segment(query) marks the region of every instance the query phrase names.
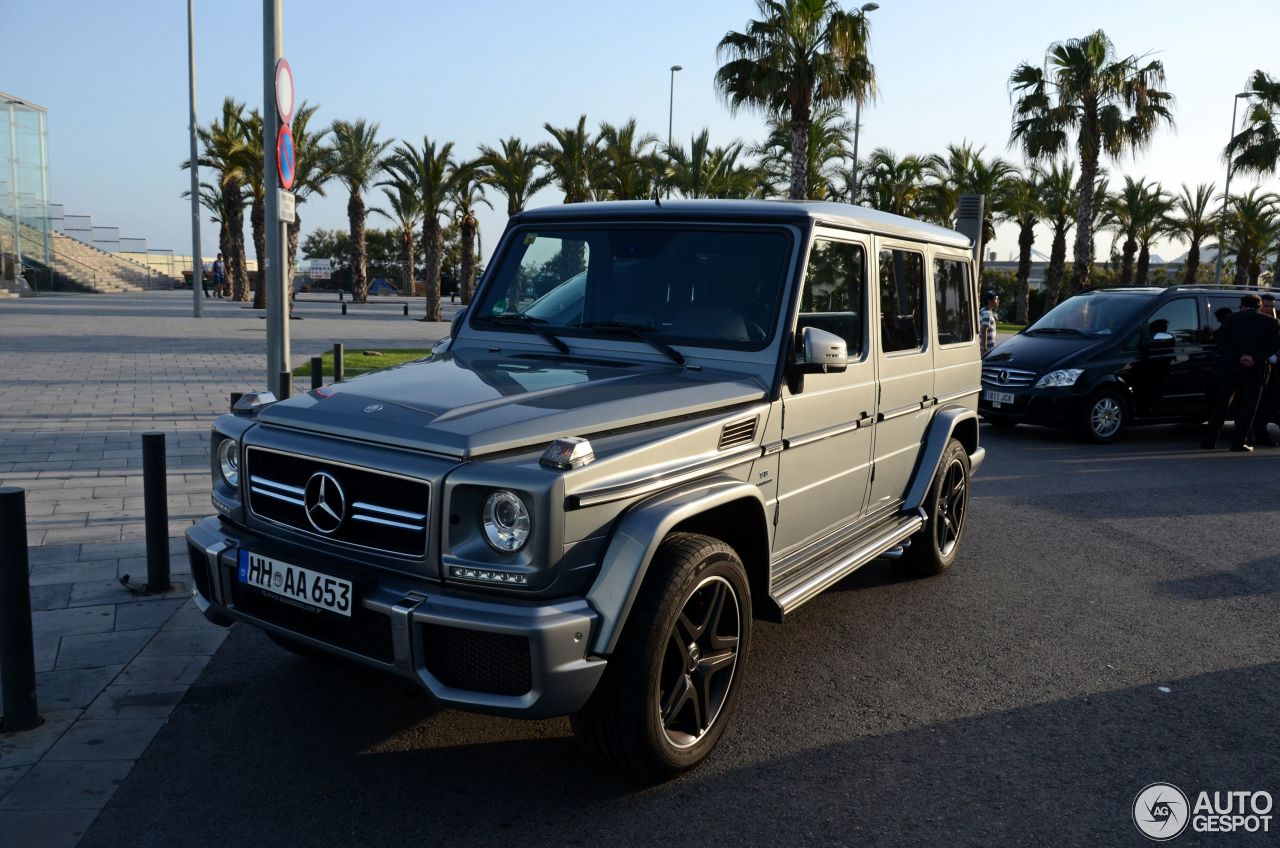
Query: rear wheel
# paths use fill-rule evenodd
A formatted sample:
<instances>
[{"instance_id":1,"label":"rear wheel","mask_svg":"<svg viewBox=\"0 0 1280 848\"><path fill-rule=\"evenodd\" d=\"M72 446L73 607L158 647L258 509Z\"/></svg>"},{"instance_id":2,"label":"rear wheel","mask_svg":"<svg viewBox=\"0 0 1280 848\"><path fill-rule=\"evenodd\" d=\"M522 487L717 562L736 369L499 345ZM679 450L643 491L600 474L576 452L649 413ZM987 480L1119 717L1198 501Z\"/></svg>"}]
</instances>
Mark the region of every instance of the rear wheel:
<instances>
[{"instance_id":1,"label":"rear wheel","mask_svg":"<svg viewBox=\"0 0 1280 848\"><path fill-rule=\"evenodd\" d=\"M926 576L940 574L949 569L957 557L960 542L967 523L971 463L967 452L961 443L953 438L948 443L937 469L925 503L928 518L923 529L912 537L910 546L903 553L902 564L914 572Z\"/></svg>"},{"instance_id":2,"label":"rear wheel","mask_svg":"<svg viewBox=\"0 0 1280 848\"><path fill-rule=\"evenodd\" d=\"M692 534L675 534L665 539L654 558L619 643L595 692L581 711L570 719L576 734L590 755L643 782L662 781L700 763L713 749L728 724L740 690L751 632L750 593L744 567L733 549L718 539Z\"/></svg>"},{"instance_id":3,"label":"rear wheel","mask_svg":"<svg viewBox=\"0 0 1280 848\"><path fill-rule=\"evenodd\" d=\"M1125 398L1117 390L1107 388L1095 393L1086 404L1083 419L1080 423L1081 429L1087 439L1096 443L1104 444L1114 442L1120 438L1126 425L1127 411Z\"/></svg>"}]
</instances>

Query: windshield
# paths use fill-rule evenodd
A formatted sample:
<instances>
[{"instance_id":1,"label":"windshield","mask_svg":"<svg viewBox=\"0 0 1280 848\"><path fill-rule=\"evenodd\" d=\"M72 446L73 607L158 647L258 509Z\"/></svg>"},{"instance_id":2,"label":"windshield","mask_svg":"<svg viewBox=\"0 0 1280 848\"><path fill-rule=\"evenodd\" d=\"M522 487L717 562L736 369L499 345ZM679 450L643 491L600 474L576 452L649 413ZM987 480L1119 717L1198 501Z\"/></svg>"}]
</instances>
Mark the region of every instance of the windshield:
<instances>
[{"instance_id":1,"label":"windshield","mask_svg":"<svg viewBox=\"0 0 1280 848\"><path fill-rule=\"evenodd\" d=\"M1044 315L1024 332L1031 334L1061 334L1091 336L1105 336L1120 332L1139 312L1153 301L1148 297L1132 293L1097 291L1077 295L1069 298Z\"/></svg>"},{"instance_id":2,"label":"windshield","mask_svg":"<svg viewBox=\"0 0 1280 848\"><path fill-rule=\"evenodd\" d=\"M557 337L598 336L644 341L662 348L669 344L759 349L767 344L780 307L792 240L785 230L767 228L719 229L673 226L618 225L598 228L549 228L517 233L498 262L473 313L473 326L512 332L553 331Z\"/></svg>"}]
</instances>

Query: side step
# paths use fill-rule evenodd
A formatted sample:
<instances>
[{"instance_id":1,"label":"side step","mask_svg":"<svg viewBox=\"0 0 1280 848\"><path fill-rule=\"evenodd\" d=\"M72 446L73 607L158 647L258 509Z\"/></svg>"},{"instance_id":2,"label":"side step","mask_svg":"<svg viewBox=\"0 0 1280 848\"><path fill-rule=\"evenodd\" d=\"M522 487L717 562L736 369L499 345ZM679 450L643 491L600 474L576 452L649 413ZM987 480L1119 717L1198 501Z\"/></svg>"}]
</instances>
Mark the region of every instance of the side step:
<instances>
[{"instance_id":1,"label":"side step","mask_svg":"<svg viewBox=\"0 0 1280 848\"><path fill-rule=\"evenodd\" d=\"M817 570L810 576L774 599L782 615L786 615L862 566L885 553L900 547L908 538L923 528L925 521L923 509L918 512L903 516L897 521L825 566Z\"/></svg>"}]
</instances>

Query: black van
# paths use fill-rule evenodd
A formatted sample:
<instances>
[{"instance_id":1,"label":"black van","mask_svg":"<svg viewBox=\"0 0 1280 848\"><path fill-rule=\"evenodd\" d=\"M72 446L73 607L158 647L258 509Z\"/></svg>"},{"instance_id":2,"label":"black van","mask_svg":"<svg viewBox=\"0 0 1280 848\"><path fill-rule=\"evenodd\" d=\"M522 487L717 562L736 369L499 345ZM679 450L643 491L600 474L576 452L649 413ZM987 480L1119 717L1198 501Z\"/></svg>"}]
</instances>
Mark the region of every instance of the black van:
<instances>
[{"instance_id":1,"label":"black van","mask_svg":"<svg viewBox=\"0 0 1280 848\"><path fill-rule=\"evenodd\" d=\"M1030 326L992 350L983 360L980 414L994 425L1034 424L1075 429L1092 441L1104 443L1118 439L1128 425L1207 421L1211 401L1208 392L1217 360L1216 334L1222 317L1239 309L1241 296L1256 289L1236 287L1113 288L1088 290L1067 299Z\"/></svg>"}]
</instances>

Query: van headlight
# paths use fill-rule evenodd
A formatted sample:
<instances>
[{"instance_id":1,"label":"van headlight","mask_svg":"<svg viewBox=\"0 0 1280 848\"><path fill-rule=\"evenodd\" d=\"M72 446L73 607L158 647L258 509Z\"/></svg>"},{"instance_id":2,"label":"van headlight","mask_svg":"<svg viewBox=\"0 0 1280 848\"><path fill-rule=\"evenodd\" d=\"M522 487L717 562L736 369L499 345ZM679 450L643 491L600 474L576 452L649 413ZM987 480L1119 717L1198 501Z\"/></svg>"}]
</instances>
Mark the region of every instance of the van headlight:
<instances>
[{"instance_id":1,"label":"van headlight","mask_svg":"<svg viewBox=\"0 0 1280 848\"><path fill-rule=\"evenodd\" d=\"M239 453L237 440L228 437L220 442L217 450L218 464L222 478L231 489L238 489L239 475Z\"/></svg>"},{"instance_id":2,"label":"van headlight","mask_svg":"<svg viewBox=\"0 0 1280 848\"><path fill-rule=\"evenodd\" d=\"M1074 386L1083 373L1083 369L1063 369L1050 372L1041 377L1035 384L1035 388L1062 387Z\"/></svg>"},{"instance_id":3,"label":"van headlight","mask_svg":"<svg viewBox=\"0 0 1280 848\"><path fill-rule=\"evenodd\" d=\"M514 553L522 548L530 535L531 523L529 512L522 499L510 490L498 490L489 495L484 503L482 511L482 524L488 544L497 551L503 553Z\"/></svg>"}]
</instances>

